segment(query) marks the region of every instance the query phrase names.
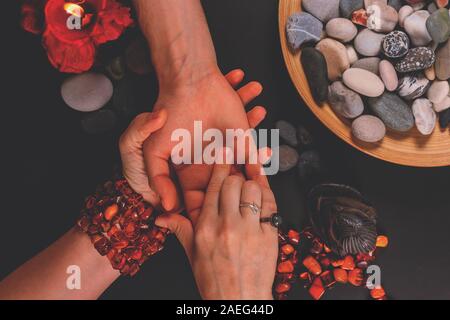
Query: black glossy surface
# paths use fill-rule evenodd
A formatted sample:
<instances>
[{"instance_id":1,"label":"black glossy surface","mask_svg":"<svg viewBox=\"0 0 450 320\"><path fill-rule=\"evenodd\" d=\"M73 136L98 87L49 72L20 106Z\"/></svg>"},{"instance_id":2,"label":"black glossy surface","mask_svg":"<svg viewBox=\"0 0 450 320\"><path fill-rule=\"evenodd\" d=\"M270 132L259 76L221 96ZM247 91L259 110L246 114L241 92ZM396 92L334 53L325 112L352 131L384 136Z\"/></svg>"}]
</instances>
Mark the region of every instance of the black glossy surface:
<instances>
[{"instance_id":1,"label":"black glossy surface","mask_svg":"<svg viewBox=\"0 0 450 320\"><path fill-rule=\"evenodd\" d=\"M390 247L380 255L378 262L382 268L382 282L393 299L450 299L450 250L450 168L419 169L396 166L363 155L342 142L320 124L302 103L289 78L282 59L278 33L278 0L204 0L205 7L221 67L224 72L240 66L246 71L248 80L260 80L266 89L256 103L267 106L269 113L264 126L270 128L277 119L284 119L303 124L313 132L320 151L336 181L351 183L362 191L378 209L380 224L390 238ZM50 67L37 37L22 32L18 26L18 14L16 1L10 1L11 10L7 16L8 28L2 46L2 98L1 102L3 160L7 159L4 169L0 239L2 250L0 258L0 279L48 245L72 226L84 196L94 188L95 184L107 177L116 158L116 139L119 132L109 135L87 136L80 129L80 115L65 106L59 95L61 76ZM198 297L188 263L176 240L170 239L164 252L153 258L134 279L120 279L104 294L104 298L133 299L193 299ZM298 225L304 217L299 183L294 170L273 178L271 182L277 197L280 210L286 220ZM325 298L342 299L367 299L367 290L336 286ZM150 106L156 95L156 82L152 78L140 89L153 88L150 92L140 95L142 107ZM301 288L296 288L293 296L297 298L308 298L307 292Z\"/></svg>"}]
</instances>

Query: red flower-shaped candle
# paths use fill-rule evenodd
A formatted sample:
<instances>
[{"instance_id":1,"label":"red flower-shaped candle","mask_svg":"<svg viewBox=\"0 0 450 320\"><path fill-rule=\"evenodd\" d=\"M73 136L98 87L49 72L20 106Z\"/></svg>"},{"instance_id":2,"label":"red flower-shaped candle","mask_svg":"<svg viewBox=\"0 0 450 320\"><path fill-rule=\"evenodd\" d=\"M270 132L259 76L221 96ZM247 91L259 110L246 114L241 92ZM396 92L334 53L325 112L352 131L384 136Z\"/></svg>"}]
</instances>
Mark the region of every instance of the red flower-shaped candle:
<instances>
[{"instance_id":1,"label":"red flower-shaped candle","mask_svg":"<svg viewBox=\"0 0 450 320\"><path fill-rule=\"evenodd\" d=\"M133 21L130 14L130 8L124 7L115 0L91 0L77 1L55 0L27 0L22 7L22 25L25 30L36 34L43 33L43 44L47 51L51 64L62 72L73 73L80 73L89 70L94 63L97 47L102 44L119 38L126 28L132 25Z\"/></svg>"}]
</instances>

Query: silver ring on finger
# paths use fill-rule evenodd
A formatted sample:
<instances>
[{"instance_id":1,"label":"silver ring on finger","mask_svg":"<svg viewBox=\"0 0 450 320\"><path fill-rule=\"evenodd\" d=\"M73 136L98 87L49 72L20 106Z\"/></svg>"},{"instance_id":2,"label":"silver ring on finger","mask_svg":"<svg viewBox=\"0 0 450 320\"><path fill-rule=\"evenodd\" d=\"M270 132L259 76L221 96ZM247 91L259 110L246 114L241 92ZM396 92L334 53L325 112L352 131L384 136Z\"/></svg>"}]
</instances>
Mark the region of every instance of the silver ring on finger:
<instances>
[{"instance_id":1,"label":"silver ring on finger","mask_svg":"<svg viewBox=\"0 0 450 320\"><path fill-rule=\"evenodd\" d=\"M241 208L247 208L251 209L252 213L255 215L257 215L261 213L261 209L257 204L253 203L245 202L241 202L239 206Z\"/></svg>"}]
</instances>

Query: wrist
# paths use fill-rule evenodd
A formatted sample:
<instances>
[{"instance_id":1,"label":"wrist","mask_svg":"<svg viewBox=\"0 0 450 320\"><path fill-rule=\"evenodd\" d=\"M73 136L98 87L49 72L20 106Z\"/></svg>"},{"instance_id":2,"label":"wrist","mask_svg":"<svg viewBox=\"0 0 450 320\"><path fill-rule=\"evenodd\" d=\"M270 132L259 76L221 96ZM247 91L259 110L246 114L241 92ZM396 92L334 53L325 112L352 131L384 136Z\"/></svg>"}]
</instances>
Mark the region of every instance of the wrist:
<instances>
[{"instance_id":1,"label":"wrist","mask_svg":"<svg viewBox=\"0 0 450 320\"><path fill-rule=\"evenodd\" d=\"M199 62L191 61L189 59L182 58L174 59L170 62L154 66L157 74L159 86L160 94L168 94L172 95L183 94L190 92L196 88L200 83L210 81L208 80L221 74L215 60L207 61L207 60Z\"/></svg>"}]
</instances>

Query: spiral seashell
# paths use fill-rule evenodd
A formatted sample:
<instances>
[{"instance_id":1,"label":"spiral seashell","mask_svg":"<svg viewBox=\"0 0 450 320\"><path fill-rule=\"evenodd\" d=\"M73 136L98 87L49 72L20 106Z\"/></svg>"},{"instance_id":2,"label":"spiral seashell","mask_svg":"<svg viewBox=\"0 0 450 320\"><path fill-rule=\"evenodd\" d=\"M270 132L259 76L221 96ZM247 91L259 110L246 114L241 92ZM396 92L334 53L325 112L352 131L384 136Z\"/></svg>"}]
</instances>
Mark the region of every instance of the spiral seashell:
<instances>
[{"instance_id":1,"label":"spiral seashell","mask_svg":"<svg viewBox=\"0 0 450 320\"><path fill-rule=\"evenodd\" d=\"M367 253L375 249L377 233L376 228L376 211L363 197L358 191L348 186L335 184L324 184L313 188L308 199L308 208L312 224L317 233L334 252L342 256L350 254Z\"/></svg>"}]
</instances>

